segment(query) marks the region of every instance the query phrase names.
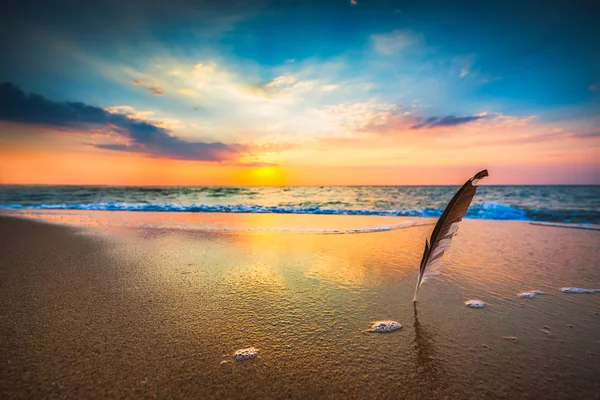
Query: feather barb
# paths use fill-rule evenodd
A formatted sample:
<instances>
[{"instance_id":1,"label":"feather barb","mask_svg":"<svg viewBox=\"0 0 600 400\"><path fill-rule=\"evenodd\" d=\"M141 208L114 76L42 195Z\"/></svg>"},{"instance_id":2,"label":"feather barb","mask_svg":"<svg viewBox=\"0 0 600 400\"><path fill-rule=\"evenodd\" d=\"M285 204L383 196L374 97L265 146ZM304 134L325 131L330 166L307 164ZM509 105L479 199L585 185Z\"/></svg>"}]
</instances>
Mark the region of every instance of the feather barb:
<instances>
[{"instance_id":1,"label":"feather barb","mask_svg":"<svg viewBox=\"0 0 600 400\"><path fill-rule=\"evenodd\" d=\"M488 176L488 170L482 170L472 177L461 187L450 201L434 227L431 237L426 243L418 274L418 278L413 301L416 302L418 291L425 277L427 272L431 272L431 266L436 263L440 262L445 252L449 247L454 236L458 228L458 224L465 215L477 190L477 185L480 180Z\"/></svg>"}]
</instances>

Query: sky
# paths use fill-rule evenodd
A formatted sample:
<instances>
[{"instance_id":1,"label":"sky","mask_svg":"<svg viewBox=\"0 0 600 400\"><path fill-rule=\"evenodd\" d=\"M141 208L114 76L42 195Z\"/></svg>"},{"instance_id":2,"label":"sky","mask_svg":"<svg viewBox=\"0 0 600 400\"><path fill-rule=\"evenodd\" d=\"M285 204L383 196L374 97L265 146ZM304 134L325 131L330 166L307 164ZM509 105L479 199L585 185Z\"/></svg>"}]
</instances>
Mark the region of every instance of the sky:
<instances>
[{"instance_id":1,"label":"sky","mask_svg":"<svg viewBox=\"0 0 600 400\"><path fill-rule=\"evenodd\" d=\"M10 1L3 8L0 26L0 184L207 185L418 185L459 184L484 167L490 171L489 184L600 184L600 23L600 6L589 1L382 1L352 0L310 1L115 1Z\"/></svg>"}]
</instances>

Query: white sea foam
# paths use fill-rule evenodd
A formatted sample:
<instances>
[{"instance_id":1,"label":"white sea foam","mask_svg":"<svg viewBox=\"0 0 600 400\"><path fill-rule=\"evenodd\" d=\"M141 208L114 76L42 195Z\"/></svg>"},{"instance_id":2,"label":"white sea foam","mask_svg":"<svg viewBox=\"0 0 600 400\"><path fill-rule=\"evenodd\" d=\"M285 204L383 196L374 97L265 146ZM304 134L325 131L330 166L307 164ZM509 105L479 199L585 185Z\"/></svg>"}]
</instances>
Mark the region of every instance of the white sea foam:
<instances>
[{"instance_id":1,"label":"white sea foam","mask_svg":"<svg viewBox=\"0 0 600 400\"><path fill-rule=\"evenodd\" d=\"M535 297L535 293L531 292L522 292L524 293L519 293L518 296L520 298L524 298L531 299Z\"/></svg>"},{"instance_id":2,"label":"white sea foam","mask_svg":"<svg viewBox=\"0 0 600 400\"><path fill-rule=\"evenodd\" d=\"M350 215L375 216L402 216L425 217L439 217L444 209L435 207L425 208L416 207L400 208L372 209L356 208L336 208L317 205L311 206L283 205L233 204L164 203L136 203L113 201L85 203L43 203L34 205L14 203L0 203L0 209L9 210L72 210L95 211L130 211L163 212L221 213L246 213L301 214ZM527 214L524 210L496 202L484 202L472 206L465 218L508 220L528 220Z\"/></svg>"},{"instance_id":3,"label":"white sea foam","mask_svg":"<svg viewBox=\"0 0 600 400\"><path fill-rule=\"evenodd\" d=\"M381 321L376 321L372 322L371 328L369 331L373 332L384 333L392 332L401 329L403 326L399 322L390 320L385 320Z\"/></svg>"},{"instance_id":4,"label":"white sea foam","mask_svg":"<svg viewBox=\"0 0 600 400\"><path fill-rule=\"evenodd\" d=\"M573 293L577 294L588 293L593 293L600 292L600 289L589 289L573 287L564 287L559 289L561 292L566 293Z\"/></svg>"},{"instance_id":5,"label":"white sea foam","mask_svg":"<svg viewBox=\"0 0 600 400\"><path fill-rule=\"evenodd\" d=\"M524 298L531 299L535 297L537 296L535 295L542 295L545 293L541 291L533 290L535 291L525 292L519 293L518 296L520 298Z\"/></svg>"},{"instance_id":6,"label":"white sea foam","mask_svg":"<svg viewBox=\"0 0 600 400\"><path fill-rule=\"evenodd\" d=\"M466 300L465 304L467 307L474 308L483 308L485 307L485 303L483 301L479 300L472 299L467 301Z\"/></svg>"},{"instance_id":7,"label":"white sea foam","mask_svg":"<svg viewBox=\"0 0 600 400\"><path fill-rule=\"evenodd\" d=\"M547 222L530 221L530 224L534 225L552 227L568 228L577 229L596 230L600 230L600 225L596 224L572 223Z\"/></svg>"}]
</instances>

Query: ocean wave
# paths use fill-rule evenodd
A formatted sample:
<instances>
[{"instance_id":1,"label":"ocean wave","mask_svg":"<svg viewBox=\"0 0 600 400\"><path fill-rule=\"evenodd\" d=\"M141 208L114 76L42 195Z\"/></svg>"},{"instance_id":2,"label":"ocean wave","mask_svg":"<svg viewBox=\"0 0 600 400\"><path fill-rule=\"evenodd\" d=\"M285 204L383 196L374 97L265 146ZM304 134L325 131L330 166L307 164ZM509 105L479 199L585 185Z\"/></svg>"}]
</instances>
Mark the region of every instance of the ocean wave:
<instances>
[{"instance_id":1,"label":"ocean wave","mask_svg":"<svg viewBox=\"0 0 600 400\"><path fill-rule=\"evenodd\" d=\"M443 208L401 208L388 210L382 209L366 209L313 206L292 206L286 205L270 206L239 204L230 205L216 204L147 203L100 202L96 203L64 203L31 205L15 204L0 204L0 209L17 210L33 209L42 210L129 211L156 212L228 213L258 213L293 214L344 215L388 216L426 217L437 218L443 213ZM559 212L539 209L529 210L519 208L496 202L484 202L479 204L472 204L465 218L497 220L511 220L557 222L570 223L574 211Z\"/></svg>"},{"instance_id":2,"label":"ocean wave","mask_svg":"<svg viewBox=\"0 0 600 400\"><path fill-rule=\"evenodd\" d=\"M527 220L529 219L527 211L507 205L495 202L485 202L481 204L473 204L468 211L466 217L471 218L503 220Z\"/></svg>"}]
</instances>

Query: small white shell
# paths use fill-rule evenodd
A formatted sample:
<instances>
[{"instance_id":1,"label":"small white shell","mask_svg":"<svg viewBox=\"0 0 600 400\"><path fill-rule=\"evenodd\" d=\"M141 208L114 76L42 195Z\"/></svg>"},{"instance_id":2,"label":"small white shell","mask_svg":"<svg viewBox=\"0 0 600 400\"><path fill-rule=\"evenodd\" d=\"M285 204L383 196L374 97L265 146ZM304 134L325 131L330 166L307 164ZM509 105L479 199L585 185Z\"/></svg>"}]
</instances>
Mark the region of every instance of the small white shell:
<instances>
[{"instance_id":1,"label":"small white shell","mask_svg":"<svg viewBox=\"0 0 600 400\"><path fill-rule=\"evenodd\" d=\"M381 321L378 321L372 322L371 328L369 331L373 332L386 333L395 331L401 329L403 326L399 322L390 320L385 320Z\"/></svg>"},{"instance_id":2,"label":"small white shell","mask_svg":"<svg viewBox=\"0 0 600 400\"><path fill-rule=\"evenodd\" d=\"M259 349L253 348L255 347L249 347L251 348L240 349L236 351L232 354L232 357L237 361L245 361L251 359L257 358L258 357Z\"/></svg>"},{"instance_id":3,"label":"small white shell","mask_svg":"<svg viewBox=\"0 0 600 400\"><path fill-rule=\"evenodd\" d=\"M465 304L467 307L474 308L483 308L485 307L485 303L483 301L479 300L472 299L465 302Z\"/></svg>"}]
</instances>

